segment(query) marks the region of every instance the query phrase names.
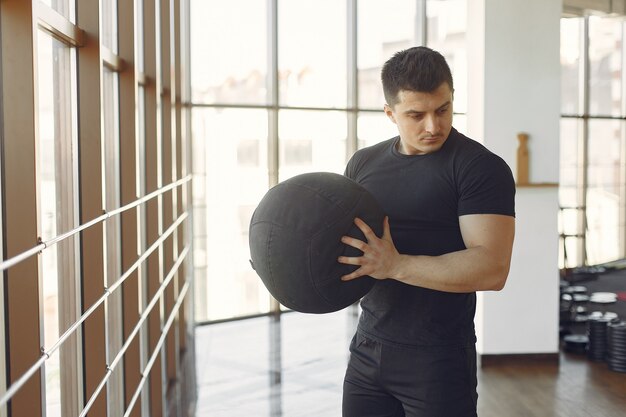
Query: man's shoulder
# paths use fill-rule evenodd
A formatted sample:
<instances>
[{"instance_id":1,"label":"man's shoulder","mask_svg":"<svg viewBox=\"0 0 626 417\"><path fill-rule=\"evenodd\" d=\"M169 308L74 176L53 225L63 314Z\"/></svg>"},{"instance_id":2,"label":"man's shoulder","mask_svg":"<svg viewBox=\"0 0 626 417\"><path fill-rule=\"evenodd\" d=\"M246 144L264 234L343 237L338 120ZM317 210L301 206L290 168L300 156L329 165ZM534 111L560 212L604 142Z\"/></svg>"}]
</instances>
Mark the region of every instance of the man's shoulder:
<instances>
[{"instance_id":1,"label":"man's shoulder","mask_svg":"<svg viewBox=\"0 0 626 417\"><path fill-rule=\"evenodd\" d=\"M386 155L391 155L390 149L398 138L399 137L395 137L370 146L365 147L358 150L354 153L348 162L345 173L350 178L355 179L358 173L364 169L368 169L370 168L363 168L367 166L369 167L376 166L380 164L384 164L384 159Z\"/></svg>"},{"instance_id":2,"label":"man's shoulder","mask_svg":"<svg viewBox=\"0 0 626 417\"><path fill-rule=\"evenodd\" d=\"M453 140L452 152L461 164L471 164L480 160L500 160L504 162L502 158L490 150L481 143L453 129L450 136Z\"/></svg>"},{"instance_id":3,"label":"man's shoulder","mask_svg":"<svg viewBox=\"0 0 626 417\"><path fill-rule=\"evenodd\" d=\"M452 129L451 133L449 138L453 140L451 141L459 153L463 155L475 155L487 153L493 153L481 143L474 139L469 137L455 129Z\"/></svg>"},{"instance_id":4,"label":"man's shoulder","mask_svg":"<svg viewBox=\"0 0 626 417\"><path fill-rule=\"evenodd\" d=\"M510 168L504 159L490 150L481 143L453 129L452 136L454 145L451 153L454 155L452 165L456 171L464 176L479 172L488 172L493 175L510 175Z\"/></svg>"},{"instance_id":5,"label":"man's shoulder","mask_svg":"<svg viewBox=\"0 0 626 417\"><path fill-rule=\"evenodd\" d=\"M390 149L394 146L393 145L398 138L396 137L368 146L358 149L349 160L353 163L363 161L368 161L373 159L377 157L386 155L390 153Z\"/></svg>"},{"instance_id":6,"label":"man's shoulder","mask_svg":"<svg viewBox=\"0 0 626 417\"><path fill-rule=\"evenodd\" d=\"M355 156L358 155L372 155L379 154L385 152L390 149L399 138L398 136L379 142L378 143L361 148L355 152Z\"/></svg>"}]
</instances>

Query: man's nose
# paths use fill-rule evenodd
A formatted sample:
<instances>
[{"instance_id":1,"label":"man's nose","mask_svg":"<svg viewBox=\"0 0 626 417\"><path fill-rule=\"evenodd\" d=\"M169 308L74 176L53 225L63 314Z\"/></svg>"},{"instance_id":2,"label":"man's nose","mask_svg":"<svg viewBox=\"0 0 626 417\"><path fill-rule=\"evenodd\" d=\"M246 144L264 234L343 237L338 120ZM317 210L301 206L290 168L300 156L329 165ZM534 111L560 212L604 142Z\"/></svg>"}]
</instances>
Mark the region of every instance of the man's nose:
<instances>
[{"instance_id":1,"label":"man's nose","mask_svg":"<svg viewBox=\"0 0 626 417\"><path fill-rule=\"evenodd\" d=\"M426 131L432 134L436 133L437 120L436 116L431 114L427 114L425 118L425 123L424 127Z\"/></svg>"}]
</instances>

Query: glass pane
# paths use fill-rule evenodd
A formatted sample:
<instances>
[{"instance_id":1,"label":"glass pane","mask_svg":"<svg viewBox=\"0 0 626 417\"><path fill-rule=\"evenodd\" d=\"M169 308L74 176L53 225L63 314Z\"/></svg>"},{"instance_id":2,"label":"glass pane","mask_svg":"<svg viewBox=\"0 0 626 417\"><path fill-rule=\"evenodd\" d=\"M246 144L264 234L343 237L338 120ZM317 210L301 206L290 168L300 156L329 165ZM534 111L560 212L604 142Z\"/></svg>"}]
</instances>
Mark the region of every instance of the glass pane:
<instances>
[{"instance_id":1,"label":"glass pane","mask_svg":"<svg viewBox=\"0 0 626 417\"><path fill-rule=\"evenodd\" d=\"M55 40L39 30L37 42L38 139L37 158L40 229L41 238L45 241L77 227L77 206L75 189L77 174L75 133L72 114L74 100L71 77L74 72L74 66L70 48ZM75 238L71 237L53 245L41 253L42 268L44 324L44 346L49 349L59 337L76 319L78 296L78 274ZM76 388L77 375L71 375L77 370L76 366L67 366L68 363L76 363L76 351L78 339L75 334L63 344L58 355L54 355L46 363L46 407L48 416L72 415L78 403Z\"/></svg>"},{"instance_id":2,"label":"glass pane","mask_svg":"<svg viewBox=\"0 0 626 417\"><path fill-rule=\"evenodd\" d=\"M587 256L589 265L615 260L619 258L620 236L619 218L620 206L620 181L621 130L621 122L613 120L589 120L588 166L587 211Z\"/></svg>"},{"instance_id":3,"label":"glass pane","mask_svg":"<svg viewBox=\"0 0 626 417\"><path fill-rule=\"evenodd\" d=\"M398 131L396 125L391 122L383 112L360 112L358 117L357 132L359 149L368 146L372 145L394 137L398 135ZM464 115L455 114L453 125L459 132L466 134L466 121L467 117Z\"/></svg>"},{"instance_id":4,"label":"glass pane","mask_svg":"<svg viewBox=\"0 0 626 417\"><path fill-rule=\"evenodd\" d=\"M218 2L202 0L191 0L190 43L192 101L198 103L257 104L265 104L267 99L266 75L267 59L267 20L266 1L250 0L233 0L225 2Z\"/></svg>"},{"instance_id":5,"label":"glass pane","mask_svg":"<svg viewBox=\"0 0 626 417\"><path fill-rule=\"evenodd\" d=\"M345 112L325 111L308 111L286 110L279 113L279 180L283 181L293 176L307 172L321 171L332 172L343 174L345 168L346 156L347 118Z\"/></svg>"},{"instance_id":6,"label":"glass pane","mask_svg":"<svg viewBox=\"0 0 626 417\"><path fill-rule=\"evenodd\" d=\"M196 324L199 324L208 321L208 317L207 298L206 294L208 293L207 284L207 267L200 267L196 265L193 270L194 278L194 299L195 303L194 320ZM196 253L194 250L194 261L195 263ZM198 245L198 241L194 241L194 245ZM201 242L205 242L204 238Z\"/></svg>"},{"instance_id":7,"label":"glass pane","mask_svg":"<svg viewBox=\"0 0 626 417\"><path fill-rule=\"evenodd\" d=\"M590 96L590 115L620 115L621 109L621 84L622 62L621 45L623 24L621 19L604 17L589 17L589 26Z\"/></svg>"},{"instance_id":8,"label":"glass pane","mask_svg":"<svg viewBox=\"0 0 626 417\"><path fill-rule=\"evenodd\" d=\"M391 122L384 112L360 112L358 116L357 128L358 146L360 148L367 147L394 137L398 135L398 131L396 125Z\"/></svg>"},{"instance_id":9,"label":"glass pane","mask_svg":"<svg viewBox=\"0 0 626 417\"><path fill-rule=\"evenodd\" d=\"M75 8L76 0L37 0L50 7L57 12L62 15L69 19L73 23L75 23Z\"/></svg>"},{"instance_id":10,"label":"glass pane","mask_svg":"<svg viewBox=\"0 0 626 417\"><path fill-rule=\"evenodd\" d=\"M559 232L562 236L559 247L560 267L570 267L582 265L582 255L578 250L579 235L582 231L580 226L582 222L581 217L584 212L580 209L579 196L578 168L579 158L579 132L583 124L582 119L562 118L560 124L560 158L559 203L560 207L559 218Z\"/></svg>"},{"instance_id":11,"label":"glass pane","mask_svg":"<svg viewBox=\"0 0 626 417\"><path fill-rule=\"evenodd\" d=\"M346 3L333 0L292 0L278 2L279 23L278 27L279 41L278 55L279 63L280 104L286 106L346 107L347 96Z\"/></svg>"},{"instance_id":12,"label":"glass pane","mask_svg":"<svg viewBox=\"0 0 626 417\"><path fill-rule=\"evenodd\" d=\"M582 122L582 119L562 118L560 124L560 159L559 202L561 207L570 207L575 208L578 204L577 190L578 186L579 141L579 126Z\"/></svg>"},{"instance_id":13,"label":"glass pane","mask_svg":"<svg viewBox=\"0 0 626 417\"><path fill-rule=\"evenodd\" d=\"M380 109L385 103L380 80L380 72L383 64L397 51L415 46L416 20L416 0L395 0L391 8L387 2L375 0L358 0L358 47L357 56L359 100L359 108Z\"/></svg>"},{"instance_id":14,"label":"glass pane","mask_svg":"<svg viewBox=\"0 0 626 417\"><path fill-rule=\"evenodd\" d=\"M118 7L118 0L102 0L102 6L101 10L102 16L102 41L103 45L116 54L118 53L118 41L117 37L118 33L117 25Z\"/></svg>"},{"instance_id":15,"label":"glass pane","mask_svg":"<svg viewBox=\"0 0 626 417\"><path fill-rule=\"evenodd\" d=\"M259 278L249 264L248 228L252 213L268 188L267 145L267 112L263 110L215 109L194 109L192 114L194 142L203 141L206 147L206 215L205 219L207 234L205 251L207 269L205 294L197 294L206 309L206 317L196 317L197 321L213 320L260 313L269 311L269 295Z\"/></svg>"},{"instance_id":16,"label":"glass pane","mask_svg":"<svg viewBox=\"0 0 626 417\"><path fill-rule=\"evenodd\" d=\"M135 22L136 26L135 33L135 42L136 50L135 54L136 64L137 71L140 73L144 72L145 66L145 56L144 33L144 26L143 13L138 11L135 15ZM143 87L139 86L140 92ZM139 121L143 119L138 118Z\"/></svg>"},{"instance_id":17,"label":"glass pane","mask_svg":"<svg viewBox=\"0 0 626 417\"><path fill-rule=\"evenodd\" d=\"M468 135L467 128L467 115L465 114L456 114L456 112L453 116L453 127L461 133L465 135ZM482 143L483 138L473 137L471 138L473 139L481 143ZM456 103L456 98L455 101Z\"/></svg>"},{"instance_id":18,"label":"glass pane","mask_svg":"<svg viewBox=\"0 0 626 417\"><path fill-rule=\"evenodd\" d=\"M206 179L204 173L195 173L194 171L193 178L192 186L193 200L193 207L203 207L206 202ZM198 152L195 148L193 152Z\"/></svg>"},{"instance_id":19,"label":"glass pane","mask_svg":"<svg viewBox=\"0 0 626 417\"><path fill-rule=\"evenodd\" d=\"M104 172L105 210L110 211L120 207L119 158L119 111L118 74L105 69L103 73L103 110L104 154ZM116 215L107 219L105 224L106 248L106 278L108 287L114 284L121 276L121 243L120 216ZM107 301L107 324L108 328L107 353L109 362L118 354L122 346L122 294L120 290L116 290L109 297ZM107 385L107 401L108 407L112 414L117 415L123 414L123 371L122 366L117 366Z\"/></svg>"},{"instance_id":20,"label":"glass pane","mask_svg":"<svg viewBox=\"0 0 626 417\"><path fill-rule=\"evenodd\" d=\"M467 112L467 74L468 70L466 38L467 26L467 0L427 0L427 46L440 52L446 59L451 69L454 82L454 111L462 113Z\"/></svg>"},{"instance_id":21,"label":"glass pane","mask_svg":"<svg viewBox=\"0 0 626 417\"><path fill-rule=\"evenodd\" d=\"M581 42L581 33L584 23L584 18L562 18L560 26L560 51L561 73L561 110L563 114L577 114L582 113L579 103L579 87Z\"/></svg>"}]
</instances>

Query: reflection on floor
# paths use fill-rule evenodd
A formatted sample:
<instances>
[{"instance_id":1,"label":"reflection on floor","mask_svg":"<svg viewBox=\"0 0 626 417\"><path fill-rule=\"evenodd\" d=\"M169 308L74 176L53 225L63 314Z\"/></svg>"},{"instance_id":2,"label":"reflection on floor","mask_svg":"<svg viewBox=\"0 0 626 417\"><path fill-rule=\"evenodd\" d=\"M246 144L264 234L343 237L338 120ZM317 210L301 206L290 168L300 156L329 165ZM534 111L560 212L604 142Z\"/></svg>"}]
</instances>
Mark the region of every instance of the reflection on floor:
<instances>
[{"instance_id":1,"label":"reflection on floor","mask_svg":"<svg viewBox=\"0 0 626 417\"><path fill-rule=\"evenodd\" d=\"M321 315L302 314L293 312L283 314L279 322L266 317L198 327L196 331L196 345L198 389L197 417L257 417L277 417L281 416L306 417L340 416L343 377L348 356L348 346L355 329L356 319L349 308L340 312Z\"/></svg>"},{"instance_id":2,"label":"reflection on floor","mask_svg":"<svg viewBox=\"0 0 626 417\"><path fill-rule=\"evenodd\" d=\"M265 317L198 327L196 331L196 344L198 391L196 417L341 417L342 382L348 357L348 346L356 324L355 310L350 308L340 312L322 315L287 313L278 321ZM585 356L561 355L560 364L515 364L508 366L496 366L479 370L479 417L513 417L517 416L558 417L611 417L623 416L626 408L626 375L609 371L604 363L589 362Z\"/></svg>"}]
</instances>

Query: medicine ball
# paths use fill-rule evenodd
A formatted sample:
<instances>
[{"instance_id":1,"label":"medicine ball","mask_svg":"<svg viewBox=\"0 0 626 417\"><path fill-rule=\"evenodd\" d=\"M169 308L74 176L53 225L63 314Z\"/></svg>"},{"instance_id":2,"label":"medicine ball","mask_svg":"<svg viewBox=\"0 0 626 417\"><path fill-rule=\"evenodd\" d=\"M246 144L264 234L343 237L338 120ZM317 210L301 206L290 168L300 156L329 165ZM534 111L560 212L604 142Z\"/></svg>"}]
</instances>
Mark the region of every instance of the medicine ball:
<instances>
[{"instance_id":1,"label":"medicine ball","mask_svg":"<svg viewBox=\"0 0 626 417\"><path fill-rule=\"evenodd\" d=\"M269 291L280 303L293 310L308 313L327 313L342 309L356 302L373 287L376 280L368 276L349 281L341 281L341 276L354 272L359 266L342 264L337 261L338 256L361 256L362 252L341 242L341 237L347 235L366 241L363 234L354 223L355 216L367 222L377 236L382 237L384 216L382 208L367 190L347 177L333 173L320 172L299 175L285 181L270 189L262 199L252 216L249 232L251 264Z\"/></svg>"}]
</instances>

